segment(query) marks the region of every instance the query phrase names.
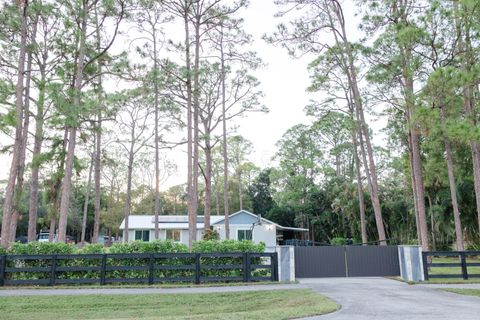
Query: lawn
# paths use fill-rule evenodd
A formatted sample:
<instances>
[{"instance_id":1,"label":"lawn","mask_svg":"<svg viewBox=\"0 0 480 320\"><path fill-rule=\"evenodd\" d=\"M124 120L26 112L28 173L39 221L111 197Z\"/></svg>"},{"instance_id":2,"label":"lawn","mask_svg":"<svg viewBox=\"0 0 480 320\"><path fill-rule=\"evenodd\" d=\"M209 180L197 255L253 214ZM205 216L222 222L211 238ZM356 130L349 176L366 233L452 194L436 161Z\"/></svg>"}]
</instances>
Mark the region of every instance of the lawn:
<instances>
[{"instance_id":1,"label":"lawn","mask_svg":"<svg viewBox=\"0 0 480 320\"><path fill-rule=\"evenodd\" d=\"M309 289L293 289L289 290L278 290L249 292L193 294L163 294L123 295L53 296L36 296L8 297L0 299L0 319L34 319L38 320L49 319L233 319L288 319L328 313L339 309L339 305L333 301L316 293Z\"/></svg>"},{"instance_id":2,"label":"lawn","mask_svg":"<svg viewBox=\"0 0 480 320\"><path fill-rule=\"evenodd\" d=\"M444 289L439 289L441 290L454 293L465 295L480 297L480 289L469 289L451 288L446 288Z\"/></svg>"},{"instance_id":3,"label":"lawn","mask_svg":"<svg viewBox=\"0 0 480 320\"><path fill-rule=\"evenodd\" d=\"M455 278L431 278L423 283L480 283L480 278L470 278L467 280L462 280L462 271L460 266L454 267L431 267L429 271L429 275L459 275ZM455 257L447 258L449 257L436 258L438 257L433 257L433 263L460 263L460 259ZM467 269L469 275L480 275L480 266L468 266ZM480 262L480 260L476 257L467 256L466 261L468 263L476 263Z\"/></svg>"}]
</instances>

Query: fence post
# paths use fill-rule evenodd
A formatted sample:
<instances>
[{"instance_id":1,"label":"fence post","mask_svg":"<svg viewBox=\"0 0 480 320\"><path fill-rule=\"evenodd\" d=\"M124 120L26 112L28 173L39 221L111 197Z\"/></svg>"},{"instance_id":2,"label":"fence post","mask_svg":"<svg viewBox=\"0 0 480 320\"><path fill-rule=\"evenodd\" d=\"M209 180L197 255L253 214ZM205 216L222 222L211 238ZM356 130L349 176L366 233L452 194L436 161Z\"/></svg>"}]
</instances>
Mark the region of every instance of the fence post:
<instances>
[{"instance_id":1,"label":"fence post","mask_svg":"<svg viewBox=\"0 0 480 320\"><path fill-rule=\"evenodd\" d=\"M5 273L6 265L7 256L5 255L0 255L0 286L4 286Z\"/></svg>"},{"instance_id":2,"label":"fence post","mask_svg":"<svg viewBox=\"0 0 480 320\"><path fill-rule=\"evenodd\" d=\"M251 260L250 253L246 252L248 253L245 253L245 257L244 257L246 262L245 265L244 278L245 282L250 282L251 280L251 270L250 266L251 264Z\"/></svg>"},{"instance_id":3,"label":"fence post","mask_svg":"<svg viewBox=\"0 0 480 320\"><path fill-rule=\"evenodd\" d=\"M466 280L468 280L468 274L466 261L465 252L460 252L461 266L463 279Z\"/></svg>"},{"instance_id":4,"label":"fence post","mask_svg":"<svg viewBox=\"0 0 480 320\"><path fill-rule=\"evenodd\" d=\"M247 253L243 253L243 282L247 282Z\"/></svg>"},{"instance_id":5,"label":"fence post","mask_svg":"<svg viewBox=\"0 0 480 320\"><path fill-rule=\"evenodd\" d=\"M103 254L102 257L101 262L100 279L100 285L105 285L106 271L107 258L107 254Z\"/></svg>"},{"instance_id":6,"label":"fence post","mask_svg":"<svg viewBox=\"0 0 480 320\"><path fill-rule=\"evenodd\" d=\"M272 267L271 273L272 281L278 281L278 256L277 252L275 252L271 254L271 269Z\"/></svg>"},{"instance_id":7,"label":"fence post","mask_svg":"<svg viewBox=\"0 0 480 320\"><path fill-rule=\"evenodd\" d=\"M56 276L57 258L57 254L56 254L52 256L51 263L51 270L50 281L49 285L51 286L55 285Z\"/></svg>"},{"instance_id":8,"label":"fence post","mask_svg":"<svg viewBox=\"0 0 480 320\"><path fill-rule=\"evenodd\" d=\"M422 252L423 268L424 275L424 279L425 281L429 280L429 275L428 271L429 267L427 255L427 252Z\"/></svg>"},{"instance_id":9,"label":"fence post","mask_svg":"<svg viewBox=\"0 0 480 320\"><path fill-rule=\"evenodd\" d=\"M200 284L201 269L200 260L200 255L198 252L195 256L195 284Z\"/></svg>"},{"instance_id":10,"label":"fence post","mask_svg":"<svg viewBox=\"0 0 480 320\"><path fill-rule=\"evenodd\" d=\"M149 263L149 278L148 282L150 285L154 283L154 254L150 254Z\"/></svg>"}]
</instances>

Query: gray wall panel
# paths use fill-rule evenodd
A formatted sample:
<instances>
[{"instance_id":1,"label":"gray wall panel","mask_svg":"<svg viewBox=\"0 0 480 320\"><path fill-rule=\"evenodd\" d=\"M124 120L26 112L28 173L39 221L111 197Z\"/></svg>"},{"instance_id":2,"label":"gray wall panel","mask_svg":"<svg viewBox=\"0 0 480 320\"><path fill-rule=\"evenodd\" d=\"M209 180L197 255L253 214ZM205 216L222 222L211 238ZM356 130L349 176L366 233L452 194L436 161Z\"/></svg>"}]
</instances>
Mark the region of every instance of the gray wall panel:
<instances>
[{"instance_id":1,"label":"gray wall panel","mask_svg":"<svg viewBox=\"0 0 480 320\"><path fill-rule=\"evenodd\" d=\"M398 252L397 246L346 246L348 275L349 277L370 276L399 276L400 272Z\"/></svg>"},{"instance_id":2,"label":"gray wall panel","mask_svg":"<svg viewBox=\"0 0 480 320\"><path fill-rule=\"evenodd\" d=\"M346 277L345 254L344 247L339 247L335 246L329 247L299 247L295 247L295 271L296 277L304 278L315 277Z\"/></svg>"},{"instance_id":3,"label":"gray wall panel","mask_svg":"<svg viewBox=\"0 0 480 320\"><path fill-rule=\"evenodd\" d=\"M375 276L399 276L400 272L398 252L397 246L332 246L300 247L295 247L295 275L300 278L317 277L348 277Z\"/></svg>"}]
</instances>

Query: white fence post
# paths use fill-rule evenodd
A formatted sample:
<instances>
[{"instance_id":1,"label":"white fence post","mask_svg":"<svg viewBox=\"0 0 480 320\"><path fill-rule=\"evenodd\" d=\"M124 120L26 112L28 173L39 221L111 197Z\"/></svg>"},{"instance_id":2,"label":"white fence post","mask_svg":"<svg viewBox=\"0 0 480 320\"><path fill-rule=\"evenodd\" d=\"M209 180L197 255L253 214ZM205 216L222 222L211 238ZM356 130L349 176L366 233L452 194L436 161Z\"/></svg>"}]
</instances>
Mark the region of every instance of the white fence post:
<instances>
[{"instance_id":1,"label":"white fence post","mask_svg":"<svg viewBox=\"0 0 480 320\"><path fill-rule=\"evenodd\" d=\"M401 278L405 281L412 281L416 282L425 280L424 277L422 253L422 250L420 246L402 246L398 246L399 261Z\"/></svg>"},{"instance_id":2,"label":"white fence post","mask_svg":"<svg viewBox=\"0 0 480 320\"><path fill-rule=\"evenodd\" d=\"M278 263L279 281L282 282L291 282L295 281L295 252L293 246L277 246L278 259Z\"/></svg>"}]
</instances>

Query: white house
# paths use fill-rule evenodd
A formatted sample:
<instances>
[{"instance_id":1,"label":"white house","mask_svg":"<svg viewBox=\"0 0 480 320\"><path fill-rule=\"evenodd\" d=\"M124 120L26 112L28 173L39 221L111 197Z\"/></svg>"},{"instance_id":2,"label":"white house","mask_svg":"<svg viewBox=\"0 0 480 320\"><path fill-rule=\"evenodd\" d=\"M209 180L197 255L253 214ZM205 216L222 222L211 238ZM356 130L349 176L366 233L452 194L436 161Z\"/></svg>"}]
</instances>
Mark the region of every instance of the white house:
<instances>
[{"instance_id":1,"label":"white house","mask_svg":"<svg viewBox=\"0 0 480 320\"><path fill-rule=\"evenodd\" d=\"M229 216L230 234L230 239L239 240L251 240L257 243L264 242L267 248L275 247L284 236L284 232L288 232L289 234L307 232L309 229L286 227L281 226L269 220L245 210L241 210ZM188 245L189 236L188 229L188 216L184 215L163 215L159 217L160 240L168 239L180 242ZM129 220L129 240L133 240L154 241L155 220L153 215L130 215ZM221 240L225 239L225 220L224 216L220 216L212 215L210 220L212 228L218 231ZM204 216L197 216L197 239L202 239L204 228ZM123 220L120 226L120 230L125 230L125 220Z\"/></svg>"}]
</instances>

